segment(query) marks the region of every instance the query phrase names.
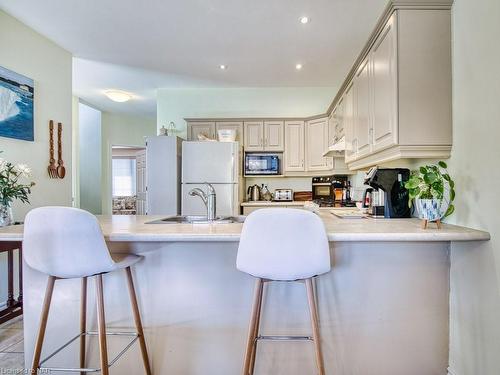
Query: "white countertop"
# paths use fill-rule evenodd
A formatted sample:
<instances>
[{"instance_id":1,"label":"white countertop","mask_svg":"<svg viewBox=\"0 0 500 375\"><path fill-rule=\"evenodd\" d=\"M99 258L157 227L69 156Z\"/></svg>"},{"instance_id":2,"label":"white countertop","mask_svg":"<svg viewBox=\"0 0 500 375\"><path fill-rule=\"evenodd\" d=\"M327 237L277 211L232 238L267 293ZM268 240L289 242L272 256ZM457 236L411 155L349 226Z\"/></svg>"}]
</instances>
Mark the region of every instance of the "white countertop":
<instances>
[{"instance_id":1,"label":"white countertop","mask_svg":"<svg viewBox=\"0 0 500 375\"><path fill-rule=\"evenodd\" d=\"M307 202L303 201L250 201L248 202L243 202L242 201L241 206L251 206L249 207L256 206L303 206Z\"/></svg>"},{"instance_id":2,"label":"white countertop","mask_svg":"<svg viewBox=\"0 0 500 375\"><path fill-rule=\"evenodd\" d=\"M322 210L319 215L323 220L330 241L425 241L464 241L489 240L490 236L488 232L447 224L443 224L441 231L436 229L434 224L430 224L429 229L423 230L419 219L341 219L331 214L329 210ZM162 218L165 216L133 216L120 215L116 216L98 216L106 240L120 242L214 242L239 241L242 225L237 223L231 224L144 224L150 221ZM0 241L22 241L23 233L23 225L0 228Z\"/></svg>"}]
</instances>

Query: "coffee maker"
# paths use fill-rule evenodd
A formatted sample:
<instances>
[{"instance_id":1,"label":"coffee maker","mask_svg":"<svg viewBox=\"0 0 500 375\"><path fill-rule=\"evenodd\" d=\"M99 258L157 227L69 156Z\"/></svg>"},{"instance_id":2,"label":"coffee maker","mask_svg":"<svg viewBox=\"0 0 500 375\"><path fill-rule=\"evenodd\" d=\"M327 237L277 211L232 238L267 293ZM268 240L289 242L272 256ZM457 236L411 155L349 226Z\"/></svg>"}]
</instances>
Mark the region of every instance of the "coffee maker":
<instances>
[{"instance_id":1,"label":"coffee maker","mask_svg":"<svg viewBox=\"0 0 500 375\"><path fill-rule=\"evenodd\" d=\"M411 218L411 211L408 204L409 200L409 195L408 191L404 186L405 182L409 180L410 172L408 169L401 168L389 169L383 169L376 167L372 167L366 175L364 183L375 189L378 189L383 196L384 218Z\"/></svg>"}]
</instances>

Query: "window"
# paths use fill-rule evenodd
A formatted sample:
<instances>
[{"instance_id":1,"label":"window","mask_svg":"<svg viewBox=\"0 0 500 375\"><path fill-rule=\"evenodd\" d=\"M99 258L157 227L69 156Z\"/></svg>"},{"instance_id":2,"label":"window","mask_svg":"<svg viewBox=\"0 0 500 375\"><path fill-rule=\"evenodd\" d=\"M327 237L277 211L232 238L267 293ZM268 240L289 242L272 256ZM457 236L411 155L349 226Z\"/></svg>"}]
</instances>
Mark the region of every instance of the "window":
<instances>
[{"instance_id":1,"label":"window","mask_svg":"<svg viewBox=\"0 0 500 375\"><path fill-rule=\"evenodd\" d=\"M118 157L113 157L112 162L112 193L113 197L122 196L136 196L136 158Z\"/></svg>"}]
</instances>

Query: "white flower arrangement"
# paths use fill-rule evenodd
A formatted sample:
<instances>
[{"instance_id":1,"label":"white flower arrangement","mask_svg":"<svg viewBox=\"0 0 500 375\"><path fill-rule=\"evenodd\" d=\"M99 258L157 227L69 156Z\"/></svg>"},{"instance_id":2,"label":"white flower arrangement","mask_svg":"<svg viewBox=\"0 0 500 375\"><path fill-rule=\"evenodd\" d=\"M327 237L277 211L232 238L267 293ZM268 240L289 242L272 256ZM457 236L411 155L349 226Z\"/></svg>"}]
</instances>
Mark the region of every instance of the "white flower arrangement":
<instances>
[{"instance_id":1,"label":"white flower arrangement","mask_svg":"<svg viewBox=\"0 0 500 375\"><path fill-rule=\"evenodd\" d=\"M29 194L31 194L31 188L36 184L33 182L23 183L23 179L31 178L31 169L25 164L19 164L15 165L9 162L4 159L0 158L0 205L6 206L10 206L13 201L17 199L24 203L29 203Z\"/></svg>"}]
</instances>

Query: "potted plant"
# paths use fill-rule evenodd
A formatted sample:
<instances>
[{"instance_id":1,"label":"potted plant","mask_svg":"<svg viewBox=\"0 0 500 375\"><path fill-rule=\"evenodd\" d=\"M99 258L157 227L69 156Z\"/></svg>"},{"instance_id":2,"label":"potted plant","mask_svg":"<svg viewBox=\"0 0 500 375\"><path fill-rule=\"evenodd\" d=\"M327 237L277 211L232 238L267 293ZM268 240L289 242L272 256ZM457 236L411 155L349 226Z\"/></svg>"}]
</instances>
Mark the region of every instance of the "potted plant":
<instances>
[{"instance_id":1,"label":"potted plant","mask_svg":"<svg viewBox=\"0 0 500 375\"><path fill-rule=\"evenodd\" d=\"M29 203L28 195L31 193L31 188L36 184L33 182L23 183L23 180L31 176L31 170L26 164L19 164L15 165L0 158L0 227L1 227L13 224L12 210L11 206L13 201L17 199L24 203Z\"/></svg>"},{"instance_id":2,"label":"potted plant","mask_svg":"<svg viewBox=\"0 0 500 375\"><path fill-rule=\"evenodd\" d=\"M441 228L441 219L450 215L454 212L455 208L453 204L455 197L455 184L447 170L447 164L440 160L437 165L430 165L422 166L417 170L412 172L410 178L405 185L409 192L409 203L411 207L413 199L419 216L423 221L423 228L427 227L428 222L436 222L438 227Z\"/></svg>"}]
</instances>

